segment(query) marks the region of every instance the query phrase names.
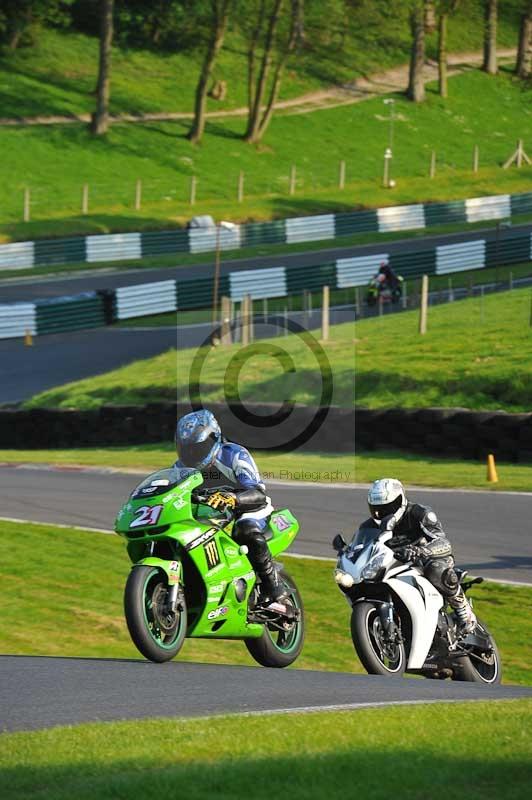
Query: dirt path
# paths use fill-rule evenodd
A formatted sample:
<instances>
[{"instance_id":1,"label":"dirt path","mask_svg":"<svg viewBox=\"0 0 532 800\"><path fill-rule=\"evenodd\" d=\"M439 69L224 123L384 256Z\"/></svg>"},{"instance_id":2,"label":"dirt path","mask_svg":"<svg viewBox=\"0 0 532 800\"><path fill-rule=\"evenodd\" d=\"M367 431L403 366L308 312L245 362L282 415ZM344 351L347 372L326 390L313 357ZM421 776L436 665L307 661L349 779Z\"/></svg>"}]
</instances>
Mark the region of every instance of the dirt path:
<instances>
[{"instance_id":1,"label":"dirt path","mask_svg":"<svg viewBox=\"0 0 532 800\"><path fill-rule=\"evenodd\" d=\"M324 108L329 108L357 103L378 95L404 91L408 81L409 64L404 64L368 77L363 77L341 87L333 87L308 93L295 98L277 102L274 108L289 115L307 113ZM81 114L66 116L57 115L11 118L0 118L0 126L17 126L90 123L91 114ZM154 112L141 114L117 114L110 117L111 122L130 122L171 121L192 119L193 114L188 112ZM449 76L477 67L482 63L482 52L467 52L448 54ZM205 115L210 119L247 116L248 110L246 106L231 110L213 111ZM425 64L424 73L425 83L436 80L438 76L437 62L429 61ZM497 50L499 59L510 59L515 57L516 52L515 48Z\"/></svg>"}]
</instances>

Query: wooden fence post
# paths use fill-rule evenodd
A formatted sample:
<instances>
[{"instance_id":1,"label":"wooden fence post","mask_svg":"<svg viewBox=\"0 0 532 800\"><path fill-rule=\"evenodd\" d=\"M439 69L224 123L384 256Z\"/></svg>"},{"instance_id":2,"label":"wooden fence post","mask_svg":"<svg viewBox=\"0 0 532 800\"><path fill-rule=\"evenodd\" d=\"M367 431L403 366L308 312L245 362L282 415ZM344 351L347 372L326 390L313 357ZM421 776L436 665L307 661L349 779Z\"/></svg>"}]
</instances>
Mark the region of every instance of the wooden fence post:
<instances>
[{"instance_id":1,"label":"wooden fence post","mask_svg":"<svg viewBox=\"0 0 532 800\"><path fill-rule=\"evenodd\" d=\"M343 190L345 186L346 169L346 165L345 160L341 160L340 162L339 169L339 188Z\"/></svg>"},{"instance_id":2,"label":"wooden fence post","mask_svg":"<svg viewBox=\"0 0 532 800\"><path fill-rule=\"evenodd\" d=\"M89 187L87 183L84 183L82 191L82 215L88 215L89 199Z\"/></svg>"},{"instance_id":3,"label":"wooden fence post","mask_svg":"<svg viewBox=\"0 0 532 800\"><path fill-rule=\"evenodd\" d=\"M237 198L239 203L243 202L244 196L244 172L240 170L239 174L238 183Z\"/></svg>"},{"instance_id":4,"label":"wooden fence post","mask_svg":"<svg viewBox=\"0 0 532 800\"><path fill-rule=\"evenodd\" d=\"M138 211L141 209L142 191L142 182L139 178L136 182L135 197L135 210Z\"/></svg>"},{"instance_id":5,"label":"wooden fence post","mask_svg":"<svg viewBox=\"0 0 532 800\"><path fill-rule=\"evenodd\" d=\"M191 206L195 204L196 198L197 177L194 174L192 177L191 175L190 190L190 201L189 201Z\"/></svg>"},{"instance_id":6,"label":"wooden fence post","mask_svg":"<svg viewBox=\"0 0 532 800\"><path fill-rule=\"evenodd\" d=\"M31 215L31 199L30 190L27 186L24 191L23 222L29 222Z\"/></svg>"},{"instance_id":7,"label":"wooden fence post","mask_svg":"<svg viewBox=\"0 0 532 800\"><path fill-rule=\"evenodd\" d=\"M330 290L328 285L324 285L323 288L322 311L322 335L321 337L322 341L328 341L329 337L330 311Z\"/></svg>"},{"instance_id":8,"label":"wooden fence post","mask_svg":"<svg viewBox=\"0 0 532 800\"><path fill-rule=\"evenodd\" d=\"M473 152L473 171L474 173L478 172L479 166L479 146L475 144Z\"/></svg>"},{"instance_id":9,"label":"wooden fence post","mask_svg":"<svg viewBox=\"0 0 532 800\"><path fill-rule=\"evenodd\" d=\"M431 179L435 177L436 169L436 152L433 150L431 154L430 166L430 170L429 175Z\"/></svg>"},{"instance_id":10,"label":"wooden fence post","mask_svg":"<svg viewBox=\"0 0 532 800\"><path fill-rule=\"evenodd\" d=\"M296 183L296 166L292 165L290 170L289 193L290 195L294 195L295 191Z\"/></svg>"},{"instance_id":11,"label":"wooden fence post","mask_svg":"<svg viewBox=\"0 0 532 800\"><path fill-rule=\"evenodd\" d=\"M420 310L419 325L419 332L421 335L425 335L427 330L427 320L428 298L428 288L429 284L428 277L425 273L422 277Z\"/></svg>"}]
</instances>

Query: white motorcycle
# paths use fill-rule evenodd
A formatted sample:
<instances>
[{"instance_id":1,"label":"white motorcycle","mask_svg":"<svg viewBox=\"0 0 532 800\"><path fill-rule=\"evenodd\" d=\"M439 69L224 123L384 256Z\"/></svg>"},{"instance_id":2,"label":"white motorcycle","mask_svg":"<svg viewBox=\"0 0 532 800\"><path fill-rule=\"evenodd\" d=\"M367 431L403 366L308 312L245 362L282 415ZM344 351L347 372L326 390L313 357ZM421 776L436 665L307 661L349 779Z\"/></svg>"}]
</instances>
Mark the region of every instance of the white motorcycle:
<instances>
[{"instance_id":1,"label":"white motorcycle","mask_svg":"<svg viewBox=\"0 0 532 800\"><path fill-rule=\"evenodd\" d=\"M406 672L434 678L476 682L493 685L501 682L501 665L496 643L484 624L479 621L474 631L468 634L461 633L452 609L447 606L445 599L423 575L422 570L413 564L398 561L388 544L393 532L380 528L360 530L348 545L340 534L332 541L339 558L333 577L352 608L351 635L356 652L368 673L400 677ZM465 582L466 571L457 570L464 593L484 579L478 577Z\"/></svg>"}]
</instances>

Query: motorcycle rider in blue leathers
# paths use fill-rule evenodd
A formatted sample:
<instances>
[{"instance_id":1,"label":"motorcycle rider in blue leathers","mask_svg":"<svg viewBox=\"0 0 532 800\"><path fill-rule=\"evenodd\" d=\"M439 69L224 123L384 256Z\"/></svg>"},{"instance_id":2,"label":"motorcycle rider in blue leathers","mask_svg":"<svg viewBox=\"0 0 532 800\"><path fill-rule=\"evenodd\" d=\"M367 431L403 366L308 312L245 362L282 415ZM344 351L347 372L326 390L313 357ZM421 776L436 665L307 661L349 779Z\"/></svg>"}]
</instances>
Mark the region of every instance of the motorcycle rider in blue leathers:
<instances>
[{"instance_id":1,"label":"motorcycle rider in blue leathers","mask_svg":"<svg viewBox=\"0 0 532 800\"><path fill-rule=\"evenodd\" d=\"M248 557L260 581L260 604L266 607L286 597L286 589L280 578L266 542L264 535L273 507L257 467L249 451L240 444L229 442L223 437L218 422L210 411L202 409L187 414L178 420L175 439L178 458L175 466L199 469L203 475L205 489L219 489L206 500L207 504L218 510L233 509L235 514L233 537L239 545L245 545L248 550Z\"/></svg>"}]
</instances>

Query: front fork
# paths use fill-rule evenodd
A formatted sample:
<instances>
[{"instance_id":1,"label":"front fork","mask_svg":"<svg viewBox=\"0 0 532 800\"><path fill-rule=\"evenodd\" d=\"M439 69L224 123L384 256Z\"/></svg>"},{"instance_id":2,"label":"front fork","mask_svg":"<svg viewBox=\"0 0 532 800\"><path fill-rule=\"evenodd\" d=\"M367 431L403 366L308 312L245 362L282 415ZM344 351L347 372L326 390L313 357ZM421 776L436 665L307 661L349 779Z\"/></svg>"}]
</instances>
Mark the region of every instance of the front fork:
<instances>
[{"instance_id":1,"label":"front fork","mask_svg":"<svg viewBox=\"0 0 532 800\"><path fill-rule=\"evenodd\" d=\"M390 641L402 641L401 631L394 618L394 613L395 609L391 595L387 602L380 602L378 609L379 616L383 630Z\"/></svg>"}]
</instances>

